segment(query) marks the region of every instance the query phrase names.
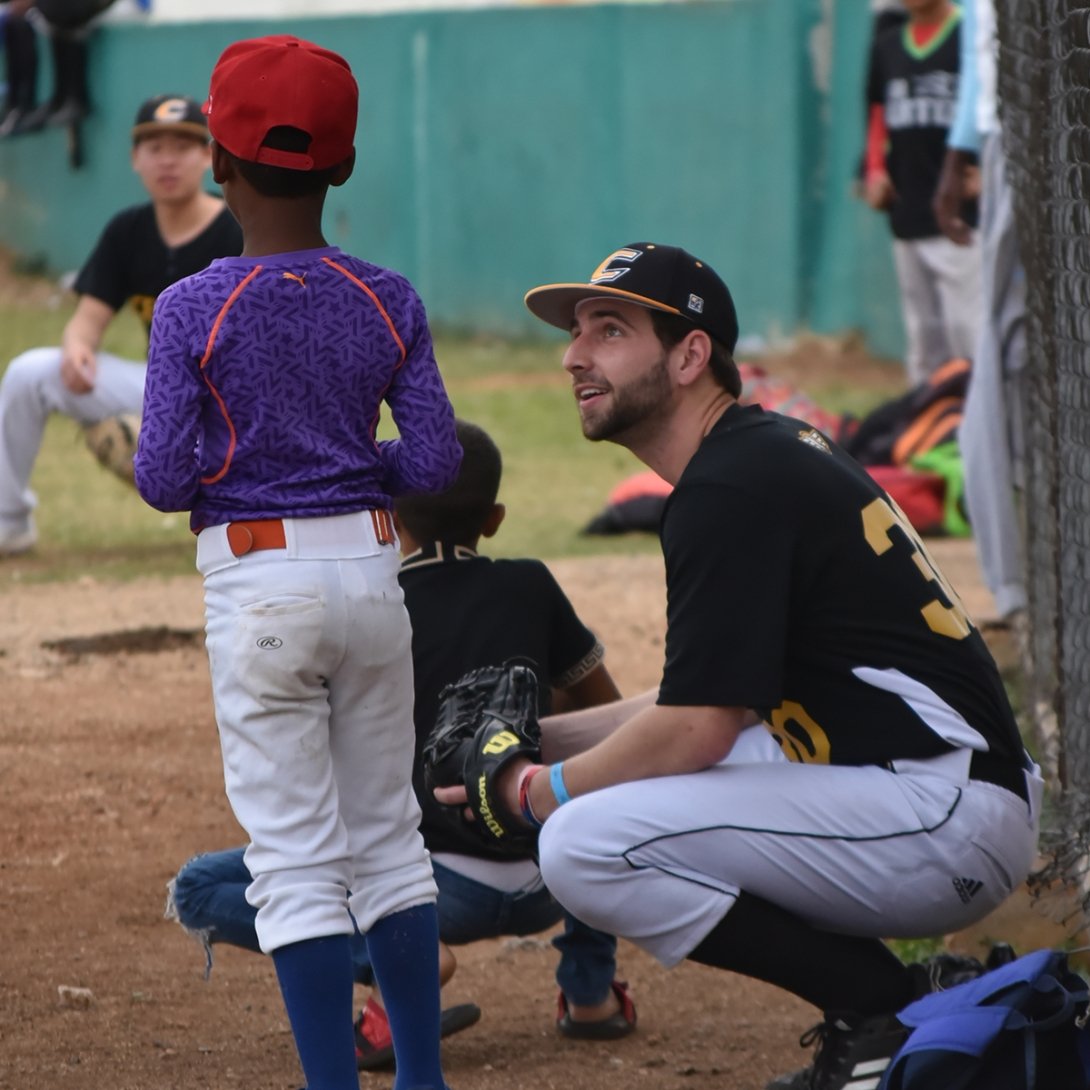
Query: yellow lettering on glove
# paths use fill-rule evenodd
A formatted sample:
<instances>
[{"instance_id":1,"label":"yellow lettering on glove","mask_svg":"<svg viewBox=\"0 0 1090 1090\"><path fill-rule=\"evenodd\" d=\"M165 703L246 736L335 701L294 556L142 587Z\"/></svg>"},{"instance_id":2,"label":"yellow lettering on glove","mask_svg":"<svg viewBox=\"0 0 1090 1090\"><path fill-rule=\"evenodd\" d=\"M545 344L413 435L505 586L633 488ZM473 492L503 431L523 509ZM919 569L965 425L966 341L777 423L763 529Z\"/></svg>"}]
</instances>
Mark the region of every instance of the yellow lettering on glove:
<instances>
[{"instance_id":1,"label":"yellow lettering on glove","mask_svg":"<svg viewBox=\"0 0 1090 1090\"><path fill-rule=\"evenodd\" d=\"M500 754L509 748L520 744L520 740L518 736L508 731L501 731L492 737L482 748L482 753L493 755Z\"/></svg>"},{"instance_id":2,"label":"yellow lettering on glove","mask_svg":"<svg viewBox=\"0 0 1090 1090\"><path fill-rule=\"evenodd\" d=\"M478 785L479 807L479 814L492 834L498 839L506 836L506 831L503 827L494 817L487 799L486 784L486 776L482 774L479 778Z\"/></svg>"}]
</instances>

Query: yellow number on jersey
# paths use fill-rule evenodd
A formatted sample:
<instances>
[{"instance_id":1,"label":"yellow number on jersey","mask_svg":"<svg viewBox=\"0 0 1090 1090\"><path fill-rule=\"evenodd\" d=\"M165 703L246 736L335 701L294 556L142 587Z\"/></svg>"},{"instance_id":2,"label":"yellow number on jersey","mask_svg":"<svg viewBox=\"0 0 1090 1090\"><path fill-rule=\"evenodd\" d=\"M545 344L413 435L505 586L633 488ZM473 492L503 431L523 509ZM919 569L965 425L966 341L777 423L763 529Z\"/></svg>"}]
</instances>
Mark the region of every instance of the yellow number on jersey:
<instances>
[{"instance_id":1,"label":"yellow number on jersey","mask_svg":"<svg viewBox=\"0 0 1090 1090\"><path fill-rule=\"evenodd\" d=\"M946 605L936 598L930 602L920 611L932 632L954 639L962 639L969 635L973 627L957 594L930 558L919 536L896 504L887 498L877 498L862 510L863 529L867 542L878 556L885 554L894 544L890 531L895 527L903 531L913 548L912 556L918 570L925 580L936 583L950 605Z\"/></svg>"},{"instance_id":2,"label":"yellow number on jersey","mask_svg":"<svg viewBox=\"0 0 1090 1090\"><path fill-rule=\"evenodd\" d=\"M788 759L794 762L828 764L830 756L830 742L825 732L798 702L786 701L772 712L768 729Z\"/></svg>"}]
</instances>

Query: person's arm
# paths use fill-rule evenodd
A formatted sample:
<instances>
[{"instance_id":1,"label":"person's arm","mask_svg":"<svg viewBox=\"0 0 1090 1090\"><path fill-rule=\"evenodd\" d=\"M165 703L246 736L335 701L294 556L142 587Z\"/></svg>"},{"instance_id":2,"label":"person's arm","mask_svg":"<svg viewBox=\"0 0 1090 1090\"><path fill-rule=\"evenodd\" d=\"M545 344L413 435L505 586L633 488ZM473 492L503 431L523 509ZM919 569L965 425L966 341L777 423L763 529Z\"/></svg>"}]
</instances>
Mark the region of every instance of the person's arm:
<instances>
[{"instance_id":1,"label":"person's arm","mask_svg":"<svg viewBox=\"0 0 1090 1090\"><path fill-rule=\"evenodd\" d=\"M623 716L627 704L629 717L593 747L564 760L562 776L567 793L571 798L621 783L693 772L712 766L728 755L738 736L752 718L748 709L647 704L631 715L632 704L646 699L646 695L578 714L603 717L595 720L599 729L605 729L610 711ZM531 808L538 819L543 821L561 805L551 787L549 768L534 775L529 790ZM507 812L519 815L518 782L521 771L532 762L527 759L515 760L502 770L494 786ZM465 785L434 789L439 803L457 804L466 800ZM548 752L543 728L543 755Z\"/></svg>"},{"instance_id":2,"label":"person's arm","mask_svg":"<svg viewBox=\"0 0 1090 1090\"><path fill-rule=\"evenodd\" d=\"M97 372L97 362L96 355L105 332L117 312L108 304L90 295L82 295L62 334L62 355L61 370L62 380L67 388L75 394L87 393L93 389Z\"/></svg>"},{"instance_id":3,"label":"person's arm","mask_svg":"<svg viewBox=\"0 0 1090 1090\"><path fill-rule=\"evenodd\" d=\"M655 704L645 707L595 746L564 761L562 776L568 795L574 797L617 784L652 778L690 773L712 766L727 756L749 718L748 709L724 707L667 706ZM539 820L544 820L561 805L553 791L548 770L534 776L529 787L530 806ZM520 813L517 794L518 767L514 761L499 787L505 806L514 814Z\"/></svg>"},{"instance_id":4,"label":"person's arm","mask_svg":"<svg viewBox=\"0 0 1090 1090\"><path fill-rule=\"evenodd\" d=\"M200 334L201 324L200 307L186 306L183 280L160 295L154 312L144 393L142 422L133 464L137 490L148 505L162 511L190 511L201 487L199 445L208 439L202 435L201 418L205 400L211 396L199 364L206 340Z\"/></svg>"},{"instance_id":5,"label":"person's arm","mask_svg":"<svg viewBox=\"0 0 1090 1090\"><path fill-rule=\"evenodd\" d=\"M552 688L552 709L555 714L581 710L617 701L621 699L621 693L604 663L600 663L582 678L566 688Z\"/></svg>"},{"instance_id":6,"label":"person's arm","mask_svg":"<svg viewBox=\"0 0 1090 1090\"><path fill-rule=\"evenodd\" d=\"M454 412L435 359L433 343L422 301L406 282L404 290L410 293L407 319L399 335L404 338L405 357L384 395L399 433L398 439L378 441L377 446L385 472L384 487L391 497L417 492L431 493L443 491L455 481L463 453L455 432Z\"/></svg>"},{"instance_id":7,"label":"person's arm","mask_svg":"<svg viewBox=\"0 0 1090 1090\"><path fill-rule=\"evenodd\" d=\"M578 710L555 714L540 719L543 761L551 763L588 750L611 734L638 712L654 704L658 690L651 689L636 696Z\"/></svg>"},{"instance_id":8,"label":"person's arm","mask_svg":"<svg viewBox=\"0 0 1090 1090\"><path fill-rule=\"evenodd\" d=\"M886 168L886 146L888 138L884 115L884 105L874 103L869 110L864 172L864 194L866 202L876 210L883 210L889 207L895 196L894 188Z\"/></svg>"},{"instance_id":9,"label":"person's arm","mask_svg":"<svg viewBox=\"0 0 1090 1090\"><path fill-rule=\"evenodd\" d=\"M962 217L961 211L965 201L976 195L970 188L976 174L976 161L973 152L949 146L945 154L941 171L932 202L932 209L942 234L958 245L968 245L972 237L972 230Z\"/></svg>"},{"instance_id":10,"label":"person's arm","mask_svg":"<svg viewBox=\"0 0 1090 1090\"><path fill-rule=\"evenodd\" d=\"M960 28L958 94L954 120L947 136L947 149L932 204L932 209L942 233L959 245L967 245L971 239L971 230L960 214L965 200L975 195L970 189L975 175L975 153L979 150L980 138L976 122L976 109L979 87L975 0L970 0L963 7Z\"/></svg>"},{"instance_id":11,"label":"person's arm","mask_svg":"<svg viewBox=\"0 0 1090 1090\"><path fill-rule=\"evenodd\" d=\"M958 89L954 117L947 135L947 148L976 153L980 150L980 134L977 127L976 113L979 90L979 58L978 53L976 0L968 0L962 6L962 18L958 29L959 37L959 56ZM983 0L989 4L992 0Z\"/></svg>"}]
</instances>

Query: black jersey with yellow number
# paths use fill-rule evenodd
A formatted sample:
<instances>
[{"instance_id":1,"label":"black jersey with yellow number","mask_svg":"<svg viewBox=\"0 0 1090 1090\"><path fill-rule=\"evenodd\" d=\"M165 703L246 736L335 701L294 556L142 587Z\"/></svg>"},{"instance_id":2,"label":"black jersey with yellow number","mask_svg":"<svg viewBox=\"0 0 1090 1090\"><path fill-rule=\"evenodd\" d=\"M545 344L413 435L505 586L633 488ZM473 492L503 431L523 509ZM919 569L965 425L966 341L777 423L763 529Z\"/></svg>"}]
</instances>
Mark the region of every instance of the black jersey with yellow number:
<instances>
[{"instance_id":1,"label":"black jersey with yellow number","mask_svg":"<svg viewBox=\"0 0 1090 1090\"><path fill-rule=\"evenodd\" d=\"M416 744L413 781L423 813L421 828L427 848L509 860L510 853L488 848L472 830L460 830L444 818L435 799L424 790L420 751L435 719L440 689L470 670L518 657L529 660L538 679L539 714L548 714L551 702L550 687L568 689L596 668L605 655L601 644L580 619L558 583L542 562L534 559L491 559L463 546L432 543L405 558L399 577L413 629L412 655L414 668Z\"/></svg>"},{"instance_id":2,"label":"black jersey with yellow number","mask_svg":"<svg viewBox=\"0 0 1090 1090\"><path fill-rule=\"evenodd\" d=\"M685 469L665 508L661 532L667 573L668 619L665 669L658 702L670 705L740 706L757 710L791 759L849 765L935 755L963 745L1018 759L1021 741L998 671L984 642L903 515L858 463L808 424L754 407L731 406L716 424Z\"/></svg>"},{"instance_id":3,"label":"black jersey with yellow number","mask_svg":"<svg viewBox=\"0 0 1090 1090\"><path fill-rule=\"evenodd\" d=\"M78 294L95 297L117 311L130 301L149 333L155 300L169 285L203 270L216 258L240 255L243 243L241 229L227 207L198 235L179 247L168 247L159 232L153 205L149 203L128 208L118 213L107 223L92 253L78 274L73 288Z\"/></svg>"}]
</instances>

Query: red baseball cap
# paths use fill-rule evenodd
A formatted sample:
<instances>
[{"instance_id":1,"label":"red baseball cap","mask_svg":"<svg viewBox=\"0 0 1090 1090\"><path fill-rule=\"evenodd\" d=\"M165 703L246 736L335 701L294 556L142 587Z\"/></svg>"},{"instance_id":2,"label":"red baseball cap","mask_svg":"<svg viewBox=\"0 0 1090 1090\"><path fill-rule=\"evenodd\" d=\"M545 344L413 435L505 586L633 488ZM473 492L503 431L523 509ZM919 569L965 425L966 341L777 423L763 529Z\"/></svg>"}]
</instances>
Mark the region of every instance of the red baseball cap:
<instances>
[{"instance_id":1,"label":"red baseball cap","mask_svg":"<svg viewBox=\"0 0 1090 1090\"><path fill-rule=\"evenodd\" d=\"M316 44L287 35L275 35L235 42L223 51L212 73L208 98L204 106L211 135L221 147L242 160L302 171L324 170L345 160L353 151L358 109L358 87L347 62L341 56ZM306 132L311 138L306 152L287 151L263 146L270 129L286 125Z\"/></svg>"}]
</instances>

